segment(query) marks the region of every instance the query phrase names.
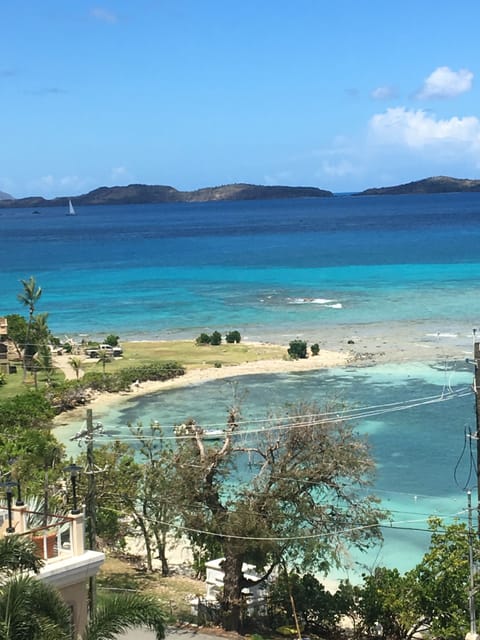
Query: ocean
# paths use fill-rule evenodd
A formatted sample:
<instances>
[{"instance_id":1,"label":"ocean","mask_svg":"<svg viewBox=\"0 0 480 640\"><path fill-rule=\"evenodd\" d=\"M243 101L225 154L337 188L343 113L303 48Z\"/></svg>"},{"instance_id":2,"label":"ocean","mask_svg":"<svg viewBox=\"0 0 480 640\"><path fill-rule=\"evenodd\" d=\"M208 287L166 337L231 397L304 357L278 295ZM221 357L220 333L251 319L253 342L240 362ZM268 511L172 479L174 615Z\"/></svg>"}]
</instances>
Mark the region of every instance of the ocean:
<instances>
[{"instance_id":1,"label":"ocean","mask_svg":"<svg viewBox=\"0 0 480 640\"><path fill-rule=\"evenodd\" d=\"M239 330L244 338L286 342L295 337L318 341L339 328L352 333L357 329L394 340L398 330L451 344L458 357L441 362L426 362L424 354L414 363L242 378L238 383L243 415L252 422L288 401L342 397L356 409L355 423L360 431L368 435L379 471L375 489L393 516L385 532L385 544L362 557L352 556L352 573L384 563L405 570L420 558L428 541L426 523L429 515L465 518L466 488L475 489L471 438L465 436L475 429L474 398L471 389L473 369L465 360L471 353L471 334L480 317L480 298L477 294L480 236L480 194L444 194L438 195L365 197L343 196L337 198L193 204L77 207L77 216L66 216L62 208L43 208L37 216L27 209L0 209L2 248L0 255L1 315L23 312L16 299L22 279L34 275L44 291L37 311L48 311L51 330L59 336L101 338L112 332L124 339L194 338L201 332ZM108 411L101 419L112 434L125 438L128 422L157 420L167 427L194 415L203 425L223 424L233 396L233 382L219 381L135 399ZM65 428L64 435L79 427L74 423Z\"/></svg>"}]
</instances>

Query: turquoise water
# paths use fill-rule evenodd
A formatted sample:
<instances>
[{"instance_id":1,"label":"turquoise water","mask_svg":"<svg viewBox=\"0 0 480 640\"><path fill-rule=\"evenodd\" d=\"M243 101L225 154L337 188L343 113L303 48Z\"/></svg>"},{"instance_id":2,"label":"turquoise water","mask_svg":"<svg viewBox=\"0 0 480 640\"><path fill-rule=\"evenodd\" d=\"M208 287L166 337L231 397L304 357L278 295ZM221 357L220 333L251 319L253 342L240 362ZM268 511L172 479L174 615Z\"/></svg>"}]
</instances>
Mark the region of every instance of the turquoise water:
<instances>
[{"instance_id":1,"label":"turquoise water","mask_svg":"<svg viewBox=\"0 0 480 640\"><path fill-rule=\"evenodd\" d=\"M34 274L43 287L42 310L49 311L51 328L58 334L100 336L113 331L125 338L193 336L206 329L241 329L244 336L260 339L321 330L333 326L350 326L357 323L428 322L445 330L471 330L480 314L480 299L476 294L479 269L478 247L480 243L480 194L448 194L435 196L347 197L282 201L88 207L80 208L76 217L65 216L61 208L46 208L33 217L30 210L0 210L2 245L0 279L3 313L17 313L19 280Z\"/></svg>"},{"instance_id":2,"label":"turquoise water","mask_svg":"<svg viewBox=\"0 0 480 640\"><path fill-rule=\"evenodd\" d=\"M61 209L47 208L33 217L30 210L0 210L0 229L3 242L0 257L1 314L22 312L16 299L20 279L35 275L44 290L38 311L48 311L51 329L59 335L101 337L112 332L126 338L194 337L202 331L239 329L245 338L287 341L296 335L320 339L334 329L352 330L357 326L374 337L388 331L394 341L397 327L421 333L426 340L453 339L458 357L444 365L413 364L241 378L238 382L244 417L251 424L288 400L342 397L358 410L355 420L358 429L369 436L379 472L375 488L397 523L385 530L386 545L366 556L352 558L352 570L378 563L408 568L419 558L426 545L426 518L435 513L450 519L466 509L465 488L474 484L467 432L474 429L472 370L464 361L471 347L471 331L480 317L478 289L480 232L480 194L450 194L446 195L258 202L90 207L79 208L77 217L68 218ZM223 424L233 396L232 383L220 381L135 399L98 416L113 436L126 437L128 422L156 420L169 427L193 415L202 425ZM73 423L57 430L65 441L80 426Z\"/></svg>"},{"instance_id":3,"label":"turquoise water","mask_svg":"<svg viewBox=\"0 0 480 640\"><path fill-rule=\"evenodd\" d=\"M297 374L261 375L211 382L151 395L133 398L124 404L94 416L104 424L106 435L99 438L99 443L115 437L133 445L127 424L140 422L146 426L157 420L169 435L173 426L192 416L204 427L217 428L225 425L228 409L236 398L241 398L242 430L259 428L259 421L291 401L302 400L323 403L328 397L345 400L353 414L353 422L360 433L368 435L378 471L375 488L385 507L391 511L391 521L384 530L385 543L366 554L352 554L350 577L379 564L393 566L406 570L420 559L428 543L427 520L430 515L438 515L450 523L454 517L465 518L466 488L475 488L475 481L469 449L470 441L464 433L475 430L470 368L463 362L450 363L446 369L425 364L410 365L408 371L400 365L382 365L364 368L347 368ZM59 432L65 440L84 425L80 421L61 428ZM67 443L74 455L78 450L78 443ZM341 572L331 577L346 576Z\"/></svg>"}]
</instances>

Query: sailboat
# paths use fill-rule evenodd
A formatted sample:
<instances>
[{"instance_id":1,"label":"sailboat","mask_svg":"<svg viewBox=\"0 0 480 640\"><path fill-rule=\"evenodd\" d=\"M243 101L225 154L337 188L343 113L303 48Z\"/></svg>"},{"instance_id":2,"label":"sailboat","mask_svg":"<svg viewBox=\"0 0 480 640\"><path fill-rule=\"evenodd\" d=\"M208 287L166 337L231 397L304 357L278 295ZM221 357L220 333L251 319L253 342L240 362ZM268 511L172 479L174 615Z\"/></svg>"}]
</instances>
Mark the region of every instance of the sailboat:
<instances>
[{"instance_id":1,"label":"sailboat","mask_svg":"<svg viewBox=\"0 0 480 640\"><path fill-rule=\"evenodd\" d=\"M76 215L76 212L73 206L71 199L69 199L68 204L68 211L66 215L72 216Z\"/></svg>"}]
</instances>

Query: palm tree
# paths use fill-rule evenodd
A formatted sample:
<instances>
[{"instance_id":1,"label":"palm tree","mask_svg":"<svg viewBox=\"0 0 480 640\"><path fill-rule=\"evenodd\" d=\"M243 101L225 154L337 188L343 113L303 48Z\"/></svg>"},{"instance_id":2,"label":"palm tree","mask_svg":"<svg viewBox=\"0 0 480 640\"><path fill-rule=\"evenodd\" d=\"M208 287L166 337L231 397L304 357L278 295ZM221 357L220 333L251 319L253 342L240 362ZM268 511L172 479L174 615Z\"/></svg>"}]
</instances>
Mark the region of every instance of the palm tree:
<instances>
[{"instance_id":1,"label":"palm tree","mask_svg":"<svg viewBox=\"0 0 480 640\"><path fill-rule=\"evenodd\" d=\"M96 611L90 620L81 640L108 640L129 629L141 627L146 627L154 632L157 640L163 640L165 632L164 616L158 603L154 597L143 594L127 593L100 597L96 607Z\"/></svg>"},{"instance_id":2,"label":"palm tree","mask_svg":"<svg viewBox=\"0 0 480 640\"><path fill-rule=\"evenodd\" d=\"M4 640L67 640L71 638L69 609L57 590L33 576L16 575L0 586L0 637Z\"/></svg>"},{"instance_id":3,"label":"palm tree","mask_svg":"<svg viewBox=\"0 0 480 640\"><path fill-rule=\"evenodd\" d=\"M112 357L108 350L101 350L99 353L98 358L98 362L102 364L103 376L105 376L105 372L106 364L112 361Z\"/></svg>"},{"instance_id":4,"label":"palm tree","mask_svg":"<svg viewBox=\"0 0 480 640\"><path fill-rule=\"evenodd\" d=\"M38 573L43 563L35 554L35 547L32 541L18 536L6 536L0 540L0 571L8 578L0 583L0 639L5 640L66 640L70 639L70 614L69 609L56 590L33 576L31 572Z\"/></svg>"},{"instance_id":5,"label":"palm tree","mask_svg":"<svg viewBox=\"0 0 480 640\"><path fill-rule=\"evenodd\" d=\"M79 380L80 372L82 369L82 361L80 357L76 356L73 356L67 361L74 370L76 377L77 381Z\"/></svg>"},{"instance_id":6,"label":"palm tree","mask_svg":"<svg viewBox=\"0 0 480 640\"><path fill-rule=\"evenodd\" d=\"M17 536L6 536L0 539L0 571L6 575L11 575L15 572L30 571L37 573L41 567L43 563L35 554L36 547L30 539Z\"/></svg>"},{"instance_id":7,"label":"palm tree","mask_svg":"<svg viewBox=\"0 0 480 640\"><path fill-rule=\"evenodd\" d=\"M20 280L23 287L23 292L17 295L19 302L29 309L29 319L27 327L26 343L24 348L23 357L23 368L24 372L23 376L23 380L26 381L26 367L27 355L29 348L30 333L32 325L36 304L41 296L42 292L42 288L37 286L35 278L32 276L27 280Z\"/></svg>"},{"instance_id":8,"label":"palm tree","mask_svg":"<svg viewBox=\"0 0 480 640\"><path fill-rule=\"evenodd\" d=\"M32 542L18 536L6 536L0 540L0 572L8 578L0 584L0 639L5 640L70 640L71 636L69 608L54 587L43 582L33 575L26 575L23 571L38 572L43 563L34 553L35 548ZM146 627L155 633L157 640L164 639L165 626L163 613L159 604L152 596L142 594L128 593L100 597L96 609L79 640L110 640L121 632L138 627Z\"/></svg>"}]
</instances>

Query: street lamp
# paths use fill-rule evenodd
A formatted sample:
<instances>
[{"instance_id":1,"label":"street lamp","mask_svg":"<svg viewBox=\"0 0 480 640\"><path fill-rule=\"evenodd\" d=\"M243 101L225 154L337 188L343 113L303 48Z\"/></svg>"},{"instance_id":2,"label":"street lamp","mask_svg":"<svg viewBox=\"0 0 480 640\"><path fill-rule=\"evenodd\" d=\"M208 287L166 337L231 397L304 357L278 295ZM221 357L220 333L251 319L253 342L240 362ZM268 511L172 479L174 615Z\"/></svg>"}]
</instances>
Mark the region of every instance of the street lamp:
<instances>
[{"instance_id":1,"label":"street lamp","mask_svg":"<svg viewBox=\"0 0 480 640\"><path fill-rule=\"evenodd\" d=\"M6 533L14 533L15 529L12 525L12 495L13 497L12 491L13 487L18 486L17 482L10 480L0 483L1 486L5 488L6 495L7 501L8 527L6 529Z\"/></svg>"},{"instance_id":2,"label":"street lamp","mask_svg":"<svg viewBox=\"0 0 480 640\"><path fill-rule=\"evenodd\" d=\"M82 471L82 467L73 463L72 463L63 469L67 472L70 473L70 477L72 485L72 493L73 507L71 510L71 514L77 515L82 512L77 506L77 502L76 487L78 474Z\"/></svg>"},{"instance_id":3,"label":"street lamp","mask_svg":"<svg viewBox=\"0 0 480 640\"><path fill-rule=\"evenodd\" d=\"M15 504L17 507L22 506L24 506L25 503L24 502L22 499L21 490L21 483L19 479L18 478L16 482L17 488L17 498Z\"/></svg>"},{"instance_id":4,"label":"street lamp","mask_svg":"<svg viewBox=\"0 0 480 640\"><path fill-rule=\"evenodd\" d=\"M21 483L18 477L18 471L16 471L15 466L19 458L14 457L9 459L9 465L12 467L8 473L8 478L14 478L17 486L17 496L15 504L17 507L24 506L24 501L22 500L21 489Z\"/></svg>"}]
</instances>

